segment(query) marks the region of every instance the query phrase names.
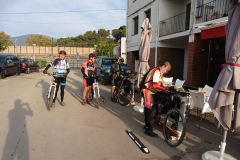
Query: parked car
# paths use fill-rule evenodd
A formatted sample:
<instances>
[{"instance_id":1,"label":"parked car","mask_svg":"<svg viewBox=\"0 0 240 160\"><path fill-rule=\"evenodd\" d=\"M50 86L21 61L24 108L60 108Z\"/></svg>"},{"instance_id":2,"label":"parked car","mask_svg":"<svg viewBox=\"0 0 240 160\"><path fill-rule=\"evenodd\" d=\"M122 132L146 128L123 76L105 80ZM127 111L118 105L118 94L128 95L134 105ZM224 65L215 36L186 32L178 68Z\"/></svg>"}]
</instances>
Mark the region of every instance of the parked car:
<instances>
[{"instance_id":1,"label":"parked car","mask_svg":"<svg viewBox=\"0 0 240 160\"><path fill-rule=\"evenodd\" d=\"M28 74L32 71L40 72L39 71L39 66L37 62L33 62L35 61L29 58L19 58L20 62L20 68L21 72L26 72L24 73Z\"/></svg>"},{"instance_id":2,"label":"parked car","mask_svg":"<svg viewBox=\"0 0 240 160\"><path fill-rule=\"evenodd\" d=\"M0 79L3 79L7 76L5 75L17 74L15 75L20 75L21 71L20 73L20 64L19 60L16 56L9 54L0 54Z\"/></svg>"},{"instance_id":3,"label":"parked car","mask_svg":"<svg viewBox=\"0 0 240 160\"><path fill-rule=\"evenodd\" d=\"M104 57L100 56L102 57L97 57L95 63L95 73L97 80L100 79L102 84L104 85L106 80L108 80L110 78L108 73L110 73L111 65L113 63L118 60L116 59L118 58ZM130 67L129 69L125 64L122 64L121 67L125 72L126 73L131 73ZM105 76L100 76L100 74L104 75Z\"/></svg>"}]
</instances>

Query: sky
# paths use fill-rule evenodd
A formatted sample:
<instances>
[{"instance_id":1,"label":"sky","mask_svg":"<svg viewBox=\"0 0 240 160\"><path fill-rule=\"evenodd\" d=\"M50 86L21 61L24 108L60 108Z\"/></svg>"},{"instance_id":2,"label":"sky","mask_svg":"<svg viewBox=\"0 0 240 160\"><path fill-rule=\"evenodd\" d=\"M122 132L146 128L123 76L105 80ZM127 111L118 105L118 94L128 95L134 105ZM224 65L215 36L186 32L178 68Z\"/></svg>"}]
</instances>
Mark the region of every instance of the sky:
<instances>
[{"instance_id":1,"label":"sky","mask_svg":"<svg viewBox=\"0 0 240 160\"><path fill-rule=\"evenodd\" d=\"M108 30L117 29L121 26L126 24L126 10L109 10L110 9L127 9L127 0L60 0L0 0L0 30L13 37L29 34L41 34L50 36L56 38L74 37L83 34L87 31L92 30L97 30L101 28ZM107 10L109 11L101 11L79 12L65 12L63 11L85 11L87 10ZM64 13L48 13L34 14L28 12L64 12ZM2 14L4 13L30 13L28 14Z\"/></svg>"}]
</instances>

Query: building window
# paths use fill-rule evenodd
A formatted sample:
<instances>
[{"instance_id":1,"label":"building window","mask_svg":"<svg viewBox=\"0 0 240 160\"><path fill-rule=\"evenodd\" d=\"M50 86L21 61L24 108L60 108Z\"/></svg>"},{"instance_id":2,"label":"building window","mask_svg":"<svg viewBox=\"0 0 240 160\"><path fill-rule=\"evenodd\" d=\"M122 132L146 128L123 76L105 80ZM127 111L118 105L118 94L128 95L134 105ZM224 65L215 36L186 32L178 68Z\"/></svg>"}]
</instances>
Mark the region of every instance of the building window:
<instances>
[{"instance_id":1,"label":"building window","mask_svg":"<svg viewBox=\"0 0 240 160\"><path fill-rule=\"evenodd\" d=\"M139 17L135 17L137 18L134 18L134 35L137 34L138 34L138 27Z\"/></svg>"},{"instance_id":2,"label":"building window","mask_svg":"<svg viewBox=\"0 0 240 160\"><path fill-rule=\"evenodd\" d=\"M145 12L146 16L147 19L148 17L150 23L151 21L151 10L149 10Z\"/></svg>"}]
</instances>

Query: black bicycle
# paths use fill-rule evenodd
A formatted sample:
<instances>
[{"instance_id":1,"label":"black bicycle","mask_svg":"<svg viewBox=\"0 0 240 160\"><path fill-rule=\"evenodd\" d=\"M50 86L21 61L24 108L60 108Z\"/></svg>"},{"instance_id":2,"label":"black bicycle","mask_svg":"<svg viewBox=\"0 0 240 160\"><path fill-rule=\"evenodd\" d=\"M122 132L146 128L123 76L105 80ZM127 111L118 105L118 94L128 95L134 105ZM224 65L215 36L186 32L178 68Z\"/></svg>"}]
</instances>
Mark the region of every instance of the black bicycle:
<instances>
[{"instance_id":1,"label":"black bicycle","mask_svg":"<svg viewBox=\"0 0 240 160\"><path fill-rule=\"evenodd\" d=\"M180 109L180 97L183 96L187 96L190 94L176 91L165 91L162 93L163 92L158 92L155 96L155 102L153 106L151 118L151 123L157 122L159 124L163 127L163 133L167 144L172 147L175 147L181 144L185 136L186 130L186 122L185 118L179 109Z\"/></svg>"},{"instance_id":2,"label":"black bicycle","mask_svg":"<svg viewBox=\"0 0 240 160\"><path fill-rule=\"evenodd\" d=\"M133 96L133 91L131 85L130 86L131 82L128 79L128 75L130 74L124 73L120 73L120 75L117 79L116 86L116 88L114 92L114 97L115 101L118 101L118 103L124 106L128 105L131 101Z\"/></svg>"}]
</instances>

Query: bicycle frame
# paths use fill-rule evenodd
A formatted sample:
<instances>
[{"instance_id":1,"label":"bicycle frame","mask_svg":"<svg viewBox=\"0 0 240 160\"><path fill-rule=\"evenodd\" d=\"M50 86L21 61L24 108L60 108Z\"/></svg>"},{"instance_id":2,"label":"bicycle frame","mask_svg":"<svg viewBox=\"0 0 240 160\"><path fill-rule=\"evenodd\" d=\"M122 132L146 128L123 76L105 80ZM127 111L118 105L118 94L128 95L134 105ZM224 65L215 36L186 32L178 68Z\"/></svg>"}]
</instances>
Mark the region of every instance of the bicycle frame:
<instances>
[{"instance_id":1,"label":"bicycle frame","mask_svg":"<svg viewBox=\"0 0 240 160\"><path fill-rule=\"evenodd\" d=\"M164 99L162 100L158 97L161 96L160 93L156 93L158 94L157 97L154 98L157 99L157 102L153 104L158 106L156 108L156 113L155 117L152 116L154 115L151 115L151 119L152 118L155 118L155 122L159 124L162 128L163 126L163 122L160 121L160 117L164 114L168 112L171 108L178 108L179 110L180 106L179 107L177 101L178 95L175 93L173 93L173 95L168 96ZM178 133L174 132L172 129L167 126L166 125L166 130L170 133L175 137L179 136L178 135ZM172 105L174 102L174 106ZM160 112L159 110L160 108ZM167 107L169 108L166 108ZM165 120L165 117L164 118Z\"/></svg>"},{"instance_id":2,"label":"bicycle frame","mask_svg":"<svg viewBox=\"0 0 240 160\"><path fill-rule=\"evenodd\" d=\"M50 97L51 88L54 86L55 87L54 91L54 95L55 95L56 91L56 89L57 83L53 82L55 81L55 79L54 77L49 88L48 95L48 100ZM55 96L54 96L54 97L55 97Z\"/></svg>"}]
</instances>

